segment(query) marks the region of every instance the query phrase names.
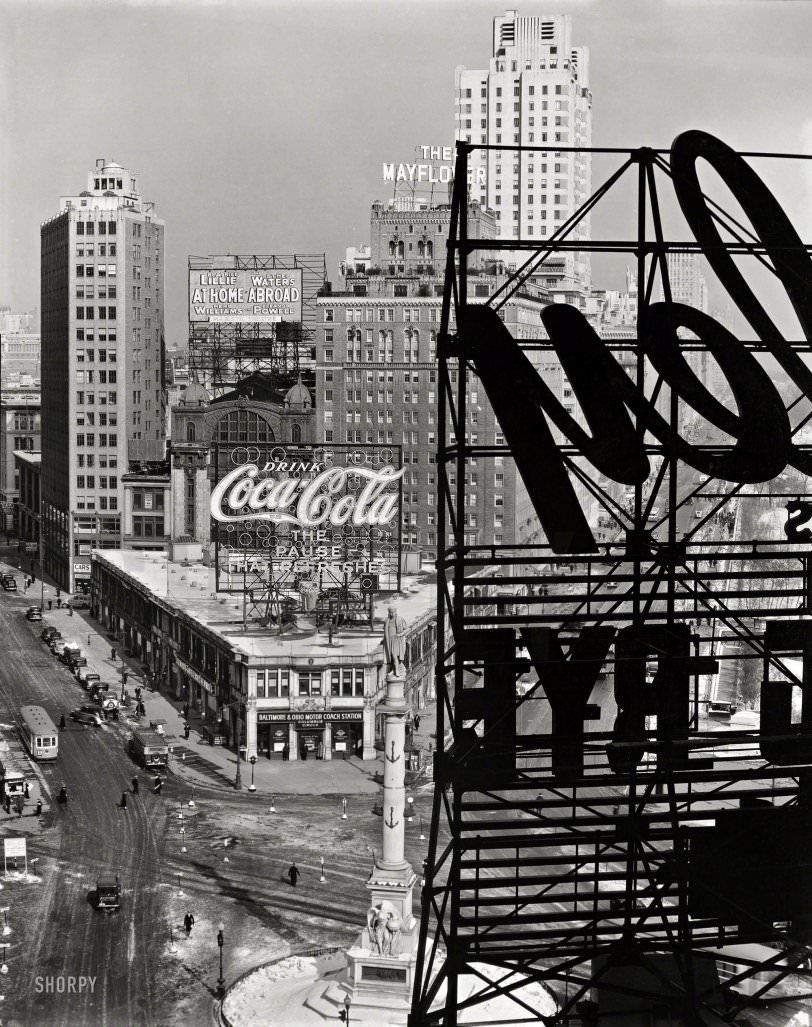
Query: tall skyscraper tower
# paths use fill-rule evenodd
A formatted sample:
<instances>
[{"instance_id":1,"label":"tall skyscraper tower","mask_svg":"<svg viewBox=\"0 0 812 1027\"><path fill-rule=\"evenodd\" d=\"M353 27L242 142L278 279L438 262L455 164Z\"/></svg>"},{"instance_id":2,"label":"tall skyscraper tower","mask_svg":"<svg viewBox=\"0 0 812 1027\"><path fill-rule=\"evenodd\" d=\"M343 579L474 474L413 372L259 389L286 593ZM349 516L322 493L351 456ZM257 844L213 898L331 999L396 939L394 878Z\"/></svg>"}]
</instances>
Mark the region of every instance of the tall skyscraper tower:
<instances>
[{"instance_id":1,"label":"tall skyscraper tower","mask_svg":"<svg viewBox=\"0 0 812 1027\"><path fill-rule=\"evenodd\" d=\"M87 189L78 195L60 198L59 213L41 225L42 389L42 538L44 570L64 589L74 591L88 581L91 549L121 547L122 477L131 461L159 461L165 457L165 408L163 378L164 225L137 190L136 179L120 165L100 159L88 176Z\"/></svg>"},{"instance_id":2,"label":"tall skyscraper tower","mask_svg":"<svg viewBox=\"0 0 812 1027\"><path fill-rule=\"evenodd\" d=\"M570 16L519 17L515 10L494 18L492 54L487 70L456 69L455 138L494 147L472 153L471 197L496 212L499 239L538 238L540 242L562 227L586 200L591 192L591 155L565 149L591 146L591 94L589 90L588 48L572 46ZM588 254L570 252L544 264L544 283L558 291L584 295L591 279ZM589 237L589 217L581 219L567 237L573 240ZM507 251L504 258L509 264L523 261L527 256ZM549 150L520 151L499 147L545 147Z\"/></svg>"}]
</instances>

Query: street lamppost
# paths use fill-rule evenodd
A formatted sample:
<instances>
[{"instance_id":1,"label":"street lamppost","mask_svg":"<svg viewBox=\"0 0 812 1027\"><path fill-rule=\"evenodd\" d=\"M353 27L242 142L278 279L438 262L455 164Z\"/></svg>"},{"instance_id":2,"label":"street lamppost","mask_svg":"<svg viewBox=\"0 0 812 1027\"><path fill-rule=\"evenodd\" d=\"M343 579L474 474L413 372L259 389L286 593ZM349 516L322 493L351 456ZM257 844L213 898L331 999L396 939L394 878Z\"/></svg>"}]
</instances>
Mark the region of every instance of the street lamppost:
<instances>
[{"instance_id":1,"label":"street lamppost","mask_svg":"<svg viewBox=\"0 0 812 1027\"><path fill-rule=\"evenodd\" d=\"M275 801L275 797L276 796L272 795L270 804L269 813L276 813Z\"/></svg>"},{"instance_id":2,"label":"street lamppost","mask_svg":"<svg viewBox=\"0 0 812 1027\"><path fill-rule=\"evenodd\" d=\"M422 815L420 818L420 831L419 840L425 840L424 827L424 823Z\"/></svg>"},{"instance_id":3,"label":"street lamppost","mask_svg":"<svg viewBox=\"0 0 812 1027\"><path fill-rule=\"evenodd\" d=\"M341 819L348 820L347 813L347 799L342 797L342 812Z\"/></svg>"},{"instance_id":4,"label":"street lamppost","mask_svg":"<svg viewBox=\"0 0 812 1027\"><path fill-rule=\"evenodd\" d=\"M10 907L3 907L0 910L3 914L4 920L4 926L2 932L3 936L6 936L12 932L8 925L7 914Z\"/></svg>"},{"instance_id":5,"label":"street lamppost","mask_svg":"<svg viewBox=\"0 0 812 1027\"><path fill-rule=\"evenodd\" d=\"M339 1011L339 1016L342 1022L348 1025L350 1024L350 1017L351 999L348 993L344 998L344 1009Z\"/></svg>"},{"instance_id":6,"label":"street lamppost","mask_svg":"<svg viewBox=\"0 0 812 1027\"><path fill-rule=\"evenodd\" d=\"M254 783L254 768L257 761L256 755L252 755L249 760L251 767L251 782L248 790L252 792L256 791L256 787Z\"/></svg>"},{"instance_id":7,"label":"street lamppost","mask_svg":"<svg viewBox=\"0 0 812 1027\"><path fill-rule=\"evenodd\" d=\"M413 806L414 800L412 796L407 797L407 803L406 818L408 821L412 821L414 816L414 808Z\"/></svg>"},{"instance_id":8,"label":"street lamppost","mask_svg":"<svg viewBox=\"0 0 812 1027\"><path fill-rule=\"evenodd\" d=\"M320 883L325 883L326 879L324 871L324 859L323 854L320 858L321 871L319 879Z\"/></svg>"},{"instance_id":9,"label":"street lamppost","mask_svg":"<svg viewBox=\"0 0 812 1027\"><path fill-rule=\"evenodd\" d=\"M219 976L217 984L217 995L221 1000L225 994L225 990L223 972L223 956L224 934L224 925L221 921L218 925L217 942L219 950Z\"/></svg>"}]
</instances>

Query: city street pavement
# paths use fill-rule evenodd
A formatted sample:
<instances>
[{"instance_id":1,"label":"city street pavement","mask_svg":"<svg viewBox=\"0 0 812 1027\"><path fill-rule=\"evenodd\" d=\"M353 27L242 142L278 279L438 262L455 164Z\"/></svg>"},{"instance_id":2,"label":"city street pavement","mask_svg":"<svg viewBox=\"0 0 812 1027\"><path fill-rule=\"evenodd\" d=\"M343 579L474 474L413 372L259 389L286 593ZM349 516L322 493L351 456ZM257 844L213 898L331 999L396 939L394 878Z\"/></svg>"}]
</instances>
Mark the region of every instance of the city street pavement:
<instances>
[{"instance_id":1,"label":"city street pavement","mask_svg":"<svg viewBox=\"0 0 812 1027\"><path fill-rule=\"evenodd\" d=\"M145 686L140 659L124 656L119 645L116 661L111 660L111 648L115 645L87 609L70 611L56 606L56 588L37 579L23 594L22 585L25 572L17 567L28 564L4 553L0 568L17 574L20 593L32 605L43 603L42 627L53 625L67 638L79 642L91 670L97 673L120 695L123 666L127 671L126 689L132 699L136 687L141 687L146 714L139 722L129 717L132 727L148 727L151 720L164 719L167 738L176 749L171 770L198 787L233 789L236 772L236 756L229 748L209 745L201 736L202 718L192 710L190 716L191 733L187 741L183 736L182 703L158 691L151 691ZM264 797L280 794L374 794L380 792L383 772L383 758L364 762L356 757L335 760L277 761L260 756L254 767L255 793ZM437 747L434 736L435 707L434 703L421 711L419 729L412 732L412 743L429 753ZM242 789L247 791L251 782L252 770L250 763L243 761L241 765ZM121 717L127 718L132 709L121 709Z\"/></svg>"}]
</instances>

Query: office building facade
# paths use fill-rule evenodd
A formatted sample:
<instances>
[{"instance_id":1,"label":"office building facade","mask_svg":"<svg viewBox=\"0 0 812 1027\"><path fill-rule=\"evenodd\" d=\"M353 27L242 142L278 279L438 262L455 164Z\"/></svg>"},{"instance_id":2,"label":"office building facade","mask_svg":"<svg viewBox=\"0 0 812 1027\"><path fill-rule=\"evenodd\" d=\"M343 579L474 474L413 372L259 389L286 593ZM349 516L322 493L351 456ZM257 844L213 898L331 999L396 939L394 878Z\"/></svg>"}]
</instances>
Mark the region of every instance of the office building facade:
<instances>
[{"instance_id":1,"label":"office building facade","mask_svg":"<svg viewBox=\"0 0 812 1027\"><path fill-rule=\"evenodd\" d=\"M15 452L31 453L40 449L40 399L39 390L34 388L0 389L0 531L17 533L19 522L17 505L20 497L20 475L15 459Z\"/></svg>"},{"instance_id":2,"label":"office building facade","mask_svg":"<svg viewBox=\"0 0 812 1027\"><path fill-rule=\"evenodd\" d=\"M515 10L494 19L492 55L485 69L456 68L455 79L455 139L493 147L472 151L470 196L495 213L498 239L544 240L562 228L588 198L591 191L591 156L572 149L591 146L591 93L589 87L589 50L573 45L570 16L519 17ZM548 261L538 270L546 285L573 301L588 292L590 281L589 254L570 250L562 258ZM589 238L589 216L580 219L566 235L571 241ZM528 254L508 250L503 253L508 267L520 265ZM540 149L514 150L517 146Z\"/></svg>"},{"instance_id":3,"label":"office building facade","mask_svg":"<svg viewBox=\"0 0 812 1027\"><path fill-rule=\"evenodd\" d=\"M437 549L439 480L437 470L439 387L437 345L442 305L444 255L449 223L449 207L423 207L409 210L376 202L371 208L371 253L368 266L347 276L344 290L322 294L318 301L320 314L316 339L316 411L318 436L326 441L401 446L403 459L402 543L430 554ZM515 475L513 461L507 456L488 461L488 473L471 457L466 481L465 544L510 544L516 538ZM529 284L505 305L502 312L510 332L520 338L537 338L541 330L540 314L550 295ZM504 441L484 390L472 378L467 391L466 439L470 445L501 445ZM504 279L492 254L482 249L472 259L469 272L469 302L484 302ZM494 215L473 201L469 207L468 231L471 238L491 239L495 232Z\"/></svg>"},{"instance_id":4,"label":"office building facade","mask_svg":"<svg viewBox=\"0 0 812 1027\"><path fill-rule=\"evenodd\" d=\"M98 159L82 194L60 198L59 212L41 225L42 391L42 537L44 570L63 588L71 592L89 585L89 553L96 548L119 548L122 544L123 476L131 460L162 460L165 454L165 406L163 384L164 225L138 191L135 177L117 164Z\"/></svg>"}]
</instances>

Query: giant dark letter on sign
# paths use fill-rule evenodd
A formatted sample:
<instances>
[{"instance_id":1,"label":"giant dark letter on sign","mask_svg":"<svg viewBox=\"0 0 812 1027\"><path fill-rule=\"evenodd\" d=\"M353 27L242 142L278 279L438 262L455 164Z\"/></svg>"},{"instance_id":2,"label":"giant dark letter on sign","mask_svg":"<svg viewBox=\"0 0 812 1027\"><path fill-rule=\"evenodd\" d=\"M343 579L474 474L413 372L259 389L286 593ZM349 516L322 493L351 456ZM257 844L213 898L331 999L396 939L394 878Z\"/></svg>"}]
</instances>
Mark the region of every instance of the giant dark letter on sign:
<instances>
[{"instance_id":1,"label":"giant dark letter on sign","mask_svg":"<svg viewBox=\"0 0 812 1027\"><path fill-rule=\"evenodd\" d=\"M595 542L548 424L552 422L596 469L615 481L633 486L648 478L649 464L639 428L644 428L658 440L666 457L678 459L704 473L738 484L772 480L788 463L806 474L812 473L812 455L800 451L791 441L789 419L780 397L760 363L716 320L681 303L651 304L639 346L671 389L687 406L737 441L728 452L713 452L693 446L674 429L624 371L578 309L562 303L548 306L541 317L590 429L586 433L554 395L491 307L467 305L459 316L467 353L480 377L554 553L595 552ZM728 146L703 132L687 132L677 138L672 149L672 172L676 194L688 222L720 279L767 348L805 394L812 395L812 373L770 320L723 245L698 183L695 164L700 157L710 162L751 219L808 336L812 321L812 263L780 206L756 173ZM680 352L676 332L682 326L699 337L724 372L738 409L728 410L702 386Z\"/></svg>"}]
</instances>

